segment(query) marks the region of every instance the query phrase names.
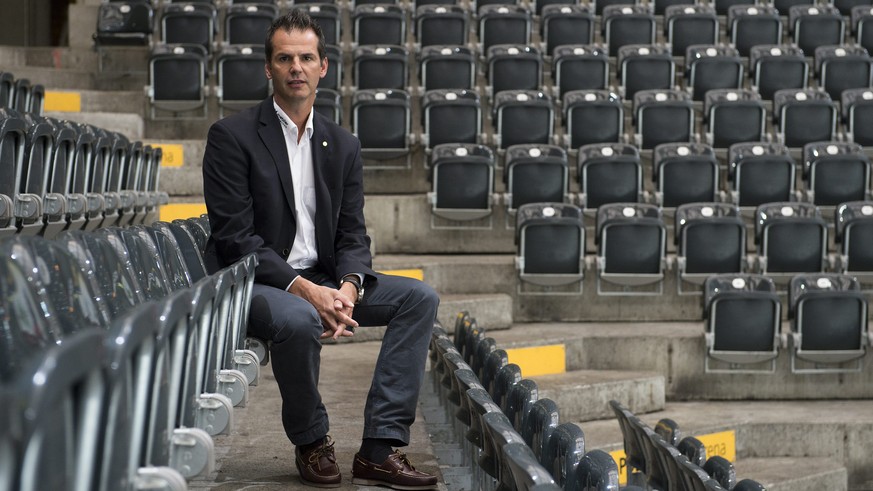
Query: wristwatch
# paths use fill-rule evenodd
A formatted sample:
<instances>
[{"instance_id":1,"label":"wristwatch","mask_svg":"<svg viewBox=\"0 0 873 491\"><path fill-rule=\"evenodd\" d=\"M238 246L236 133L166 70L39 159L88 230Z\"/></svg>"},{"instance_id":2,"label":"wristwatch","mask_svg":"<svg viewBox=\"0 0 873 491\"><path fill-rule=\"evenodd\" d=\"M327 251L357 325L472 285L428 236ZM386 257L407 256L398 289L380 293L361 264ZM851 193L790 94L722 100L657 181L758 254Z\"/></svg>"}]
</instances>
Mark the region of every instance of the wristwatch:
<instances>
[{"instance_id":1,"label":"wristwatch","mask_svg":"<svg viewBox=\"0 0 873 491\"><path fill-rule=\"evenodd\" d=\"M354 303L357 305L362 301L364 294L364 288L358 276L354 274L348 274L342 278L342 283L351 283L356 289L357 293L357 297Z\"/></svg>"}]
</instances>

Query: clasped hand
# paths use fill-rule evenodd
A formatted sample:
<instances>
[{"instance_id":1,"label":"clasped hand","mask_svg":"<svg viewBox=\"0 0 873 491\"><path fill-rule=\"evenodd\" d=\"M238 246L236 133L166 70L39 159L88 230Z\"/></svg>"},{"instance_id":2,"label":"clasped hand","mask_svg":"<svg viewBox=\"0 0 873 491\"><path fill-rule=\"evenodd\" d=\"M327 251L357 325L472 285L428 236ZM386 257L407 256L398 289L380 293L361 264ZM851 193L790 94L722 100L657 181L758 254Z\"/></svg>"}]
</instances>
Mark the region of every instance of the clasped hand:
<instances>
[{"instance_id":1,"label":"clasped hand","mask_svg":"<svg viewBox=\"0 0 873 491\"><path fill-rule=\"evenodd\" d=\"M354 336L354 332L348 328L358 328L358 323L351 317L355 305L352 299L356 297L357 293L353 285L345 282L339 290L332 288L318 285L306 279L301 277L291 287L290 292L306 300L313 305L321 318L324 331L320 338L334 338Z\"/></svg>"}]
</instances>

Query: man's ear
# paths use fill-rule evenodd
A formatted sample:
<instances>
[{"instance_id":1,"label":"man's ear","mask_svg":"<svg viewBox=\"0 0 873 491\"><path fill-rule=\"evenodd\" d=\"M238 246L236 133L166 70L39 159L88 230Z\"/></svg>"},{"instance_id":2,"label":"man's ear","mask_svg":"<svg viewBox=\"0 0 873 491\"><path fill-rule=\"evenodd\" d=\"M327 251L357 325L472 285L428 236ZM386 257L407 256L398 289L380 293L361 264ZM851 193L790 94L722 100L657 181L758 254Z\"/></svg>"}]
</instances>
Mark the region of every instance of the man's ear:
<instances>
[{"instance_id":1,"label":"man's ear","mask_svg":"<svg viewBox=\"0 0 873 491\"><path fill-rule=\"evenodd\" d=\"M328 60L327 56L326 56L322 58L321 63L321 71L319 77L319 78L323 78L326 76L328 67Z\"/></svg>"},{"instance_id":2,"label":"man's ear","mask_svg":"<svg viewBox=\"0 0 873 491\"><path fill-rule=\"evenodd\" d=\"M265 71L266 77L269 81L272 78L271 75L269 64L270 63L265 63Z\"/></svg>"}]
</instances>

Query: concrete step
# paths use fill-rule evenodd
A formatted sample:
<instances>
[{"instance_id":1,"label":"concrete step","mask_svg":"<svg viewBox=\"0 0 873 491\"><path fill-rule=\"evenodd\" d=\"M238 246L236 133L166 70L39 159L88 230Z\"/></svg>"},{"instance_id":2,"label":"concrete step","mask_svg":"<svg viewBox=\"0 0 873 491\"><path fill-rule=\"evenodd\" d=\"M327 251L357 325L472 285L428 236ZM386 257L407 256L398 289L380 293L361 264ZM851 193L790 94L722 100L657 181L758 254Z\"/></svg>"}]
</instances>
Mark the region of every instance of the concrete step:
<instances>
[{"instance_id":1,"label":"concrete step","mask_svg":"<svg viewBox=\"0 0 873 491\"><path fill-rule=\"evenodd\" d=\"M661 418L670 418L678 423L683 436L704 434L730 430L736 431L737 479L750 478L765 484L779 485L781 489L796 489L786 486L788 481L803 486L797 489L847 489L833 484L847 481L839 474L848 475L848 490L868 490L867 484L873 477L870 461L869 452L873 445L873 414L870 410L872 400L842 401L786 401L732 402L721 401L699 402L668 402L663 411L637 415L652 428ZM620 430L616 419L579 423L585 434L587 447L610 451L622 448ZM812 487L815 482L821 487ZM767 489L777 489L768 485Z\"/></svg>"},{"instance_id":2,"label":"concrete step","mask_svg":"<svg viewBox=\"0 0 873 491\"><path fill-rule=\"evenodd\" d=\"M664 376L653 372L643 372L604 370L575 370L560 374L537 376L532 378L537 382L539 398L548 398L555 401L560 411L560 419L568 421L588 421L614 417L608 405L609 400L619 398L627 402L626 406L636 413L647 413L664 409L665 402Z\"/></svg>"},{"instance_id":3,"label":"concrete step","mask_svg":"<svg viewBox=\"0 0 873 491\"><path fill-rule=\"evenodd\" d=\"M71 68L60 70L52 67L30 66L17 66L10 69L16 78L25 78L30 80L32 84L41 84L48 90L98 90L115 91L119 90L130 91L142 91L147 82L147 72L110 72L98 73L91 69Z\"/></svg>"},{"instance_id":4,"label":"concrete step","mask_svg":"<svg viewBox=\"0 0 873 491\"><path fill-rule=\"evenodd\" d=\"M538 323L516 324L510 329L487 333L504 349L539 345L564 344L567 370L620 370L651 371L664 376L667 400L767 400L790 399L811 400L834 399L842 400L859 399L873 399L873 354L866 355L861 372L847 373L796 374L791 372L789 350L782 349L777 359L775 373L704 373L705 346L703 336L703 322L645 322ZM783 327L784 333L790 328L786 323Z\"/></svg>"}]
</instances>

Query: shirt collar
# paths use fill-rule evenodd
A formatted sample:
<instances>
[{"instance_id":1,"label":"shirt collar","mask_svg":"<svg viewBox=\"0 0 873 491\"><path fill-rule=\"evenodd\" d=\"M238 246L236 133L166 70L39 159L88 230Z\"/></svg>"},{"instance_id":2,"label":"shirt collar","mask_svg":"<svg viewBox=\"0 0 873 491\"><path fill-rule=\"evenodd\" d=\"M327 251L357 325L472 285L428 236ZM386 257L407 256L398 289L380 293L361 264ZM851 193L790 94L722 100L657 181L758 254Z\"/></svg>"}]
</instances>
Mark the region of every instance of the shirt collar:
<instances>
[{"instance_id":1,"label":"shirt collar","mask_svg":"<svg viewBox=\"0 0 873 491\"><path fill-rule=\"evenodd\" d=\"M273 104L278 118L282 127L288 129L292 134L296 134L297 128L280 107L274 99ZM311 138L314 129L313 120L314 109L311 109L306 121L304 129L305 135L307 138Z\"/></svg>"}]
</instances>

